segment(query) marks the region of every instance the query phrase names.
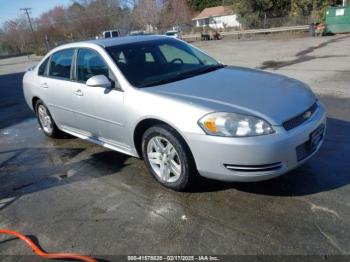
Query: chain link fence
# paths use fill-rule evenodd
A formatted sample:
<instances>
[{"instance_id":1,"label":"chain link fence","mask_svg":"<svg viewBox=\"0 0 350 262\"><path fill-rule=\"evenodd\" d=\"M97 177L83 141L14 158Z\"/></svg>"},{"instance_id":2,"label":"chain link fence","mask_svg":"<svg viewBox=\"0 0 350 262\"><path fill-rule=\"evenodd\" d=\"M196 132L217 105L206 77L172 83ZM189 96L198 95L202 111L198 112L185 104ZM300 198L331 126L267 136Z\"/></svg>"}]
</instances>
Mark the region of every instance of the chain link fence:
<instances>
[{"instance_id":1,"label":"chain link fence","mask_svg":"<svg viewBox=\"0 0 350 262\"><path fill-rule=\"evenodd\" d=\"M302 16L294 17L286 16L286 17L264 18L248 23L243 20L241 23L241 28L244 29L264 29L280 27L296 26L303 25L308 25L315 21L315 19L311 16Z\"/></svg>"}]
</instances>

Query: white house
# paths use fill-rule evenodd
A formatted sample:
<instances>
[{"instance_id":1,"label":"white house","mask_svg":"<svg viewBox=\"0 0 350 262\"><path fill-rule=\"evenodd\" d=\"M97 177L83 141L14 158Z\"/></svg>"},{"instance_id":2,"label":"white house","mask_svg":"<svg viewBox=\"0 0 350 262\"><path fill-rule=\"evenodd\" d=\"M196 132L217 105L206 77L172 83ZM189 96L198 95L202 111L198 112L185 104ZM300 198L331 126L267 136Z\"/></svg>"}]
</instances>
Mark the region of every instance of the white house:
<instances>
[{"instance_id":1,"label":"white house","mask_svg":"<svg viewBox=\"0 0 350 262\"><path fill-rule=\"evenodd\" d=\"M204 27L208 26L214 29L222 29L226 27L239 27L241 26L237 19L237 15L235 15L231 7L225 6L217 6L215 7L207 8L202 11L199 15L192 19L197 27Z\"/></svg>"}]
</instances>

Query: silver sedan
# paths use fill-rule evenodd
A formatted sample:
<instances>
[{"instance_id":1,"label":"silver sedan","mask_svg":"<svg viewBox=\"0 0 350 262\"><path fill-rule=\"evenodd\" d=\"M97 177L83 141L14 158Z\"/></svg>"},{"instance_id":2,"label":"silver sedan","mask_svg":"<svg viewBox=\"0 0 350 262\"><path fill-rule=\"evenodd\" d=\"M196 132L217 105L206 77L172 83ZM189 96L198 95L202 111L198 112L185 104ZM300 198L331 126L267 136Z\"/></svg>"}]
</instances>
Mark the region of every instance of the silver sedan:
<instances>
[{"instance_id":1,"label":"silver sedan","mask_svg":"<svg viewBox=\"0 0 350 262\"><path fill-rule=\"evenodd\" d=\"M28 105L35 113L44 133L50 137L58 137L64 132L131 156L143 158L151 174L162 184L175 190L183 190L191 184L198 174L208 178L225 181L260 181L279 176L299 166L318 151L324 139L326 126L326 111L307 85L291 78L258 70L223 65L200 50L182 41L162 36L135 36L82 42L63 45L49 52L38 65L28 70L23 78L23 90Z\"/></svg>"}]
</instances>

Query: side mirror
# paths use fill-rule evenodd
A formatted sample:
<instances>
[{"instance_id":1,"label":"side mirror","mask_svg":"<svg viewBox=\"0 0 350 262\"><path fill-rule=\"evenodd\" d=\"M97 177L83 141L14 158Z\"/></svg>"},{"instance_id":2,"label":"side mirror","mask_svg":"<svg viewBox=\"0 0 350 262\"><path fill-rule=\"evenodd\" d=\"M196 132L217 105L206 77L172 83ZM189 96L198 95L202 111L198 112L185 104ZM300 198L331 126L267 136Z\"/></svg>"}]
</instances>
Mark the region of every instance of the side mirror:
<instances>
[{"instance_id":1,"label":"side mirror","mask_svg":"<svg viewBox=\"0 0 350 262\"><path fill-rule=\"evenodd\" d=\"M96 87L112 88L112 84L110 80L104 75L97 75L88 79L86 83L87 86Z\"/></svg>"}]
</instances>

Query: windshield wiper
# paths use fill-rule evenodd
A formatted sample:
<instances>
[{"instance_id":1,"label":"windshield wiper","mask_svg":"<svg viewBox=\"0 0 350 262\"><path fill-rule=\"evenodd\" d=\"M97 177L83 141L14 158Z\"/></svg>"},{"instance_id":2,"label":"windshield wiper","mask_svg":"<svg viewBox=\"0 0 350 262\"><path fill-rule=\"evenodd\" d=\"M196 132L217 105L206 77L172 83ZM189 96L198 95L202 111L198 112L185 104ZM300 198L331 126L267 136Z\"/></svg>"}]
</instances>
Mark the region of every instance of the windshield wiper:
<instances>
[{"instance_id":1,"label":"windshield wiper","mask_svg":"<svg viewBox=\"0 0 350 262\"><path fill-rule=\"evenodd\" d=\"M168 83L181 80L195 76L202 74L204 74L210 72L226 67L226 65L220 64L216 65L209 66L202 68L186 72L181 72L176 75L172 77L167 78L158 80L148 83L143 84L138 87L142 88L145 87L149 87L159 85Z\"/></svg>"},{"instance_id":2,"label":"windshield wiper","mask_svg":"<svg viewBox=\"0 0 350 262\"><path fill-rule=\"evenodd\" d=\"M151 82L140 85L139 88L141 88L155 86L168 83L178 80L181 80L176 78L177 77L171 77L173 78L169 78L158 80Z\"/></svg>"},{"instance_id":3,"label":"windshield wiper","mask_svg":"<svg viewBox=\"0 0 350 262\"><path fill-rule=\"evenodd\" d=\"M226 67L226 65L221 64L217 64L219 65L216 65L205 67L200 70L198 70L200 75L201 74L202 74L218 70L219 69Z\"/></svg>"}]
</instances>

